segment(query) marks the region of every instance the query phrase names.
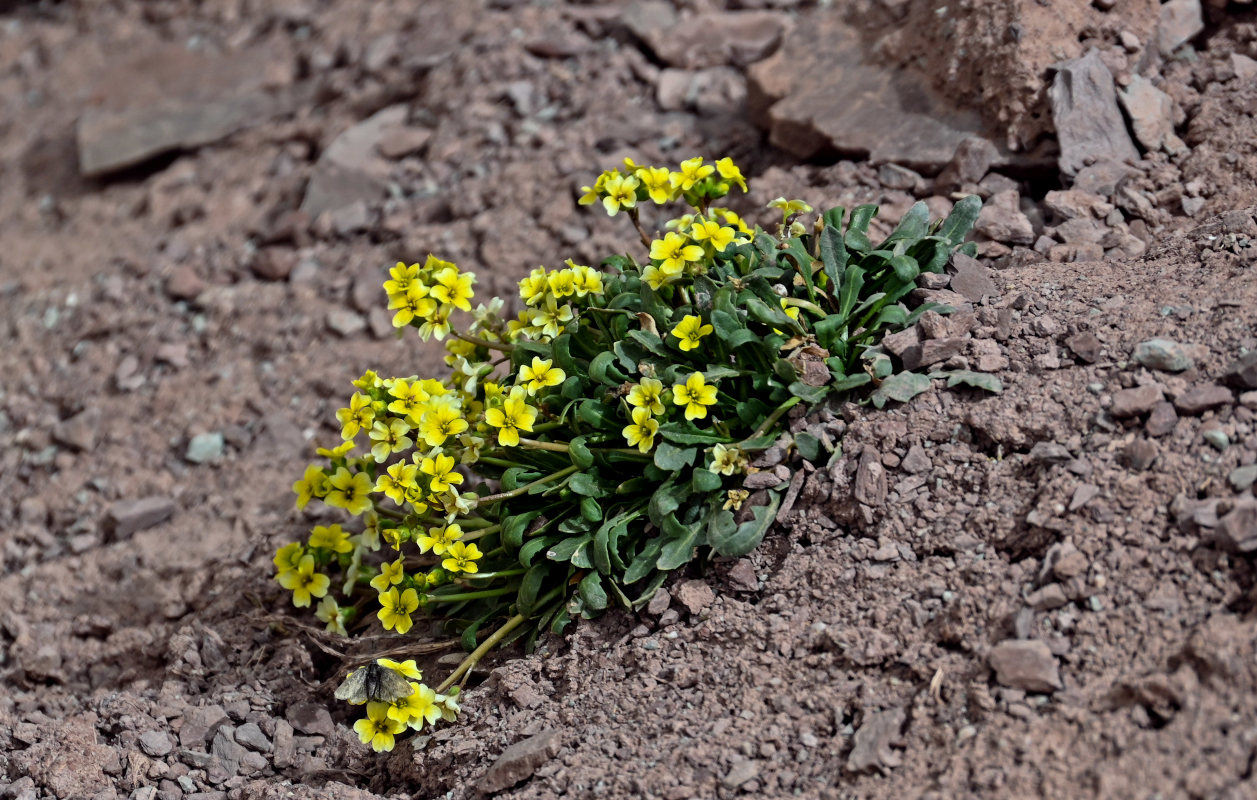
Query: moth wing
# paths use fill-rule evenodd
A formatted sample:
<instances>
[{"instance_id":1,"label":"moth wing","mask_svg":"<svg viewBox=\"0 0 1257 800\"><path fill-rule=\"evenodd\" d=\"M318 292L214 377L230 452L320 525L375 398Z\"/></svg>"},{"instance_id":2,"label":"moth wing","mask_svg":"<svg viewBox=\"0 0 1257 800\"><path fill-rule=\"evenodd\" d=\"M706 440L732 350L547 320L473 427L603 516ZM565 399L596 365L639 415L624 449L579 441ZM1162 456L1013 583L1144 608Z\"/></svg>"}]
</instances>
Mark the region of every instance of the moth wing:
<instances>
[{"instance_id":1,"label":"moth wing","mask_svg":"<svg viewBox=\"0 0 1257 800\"><path fill-rule=\"evenodd\" d=\"M382 668L379 676L378 699L387 702L393 702L412 695L414 690L410 683L403 675L392 669Z\"/></svg>"},{"instance_id":2,"label":"moth wing","mask_svg":"<svg viewBox=\"0 0 1257 800\"><path fill-rule=\"evenodd\" d=\"M353 704L365 703L367 698L365 689L366 685L367 669L357 669L347 675L334 694L336 699L347 701Z\"/></svg>"}]
</instances>

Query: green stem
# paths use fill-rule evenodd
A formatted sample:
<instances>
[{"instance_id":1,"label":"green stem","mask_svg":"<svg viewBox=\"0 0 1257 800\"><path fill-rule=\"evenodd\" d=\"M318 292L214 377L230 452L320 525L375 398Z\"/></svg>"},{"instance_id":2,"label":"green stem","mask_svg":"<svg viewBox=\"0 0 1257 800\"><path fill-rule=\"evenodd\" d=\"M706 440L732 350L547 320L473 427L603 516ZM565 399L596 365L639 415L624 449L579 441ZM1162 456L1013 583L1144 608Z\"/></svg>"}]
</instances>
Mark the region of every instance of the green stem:
<instances>
[{"instance_id":1,"label":"green stem","mask_svg":"<svg viewBox=\"0 0 1257 800\"><path fill-rule=\"evenodd\" d=\"M508 468L516 466L518 465L516 463L505 459L487 456L483 456L478 459L478 463L483 463L504 468Z\"/></svg>"},{"instance_id":2,"label":"green stem","mask_svg":"<svg viewBox=\"0 0 1257 800\"><path fill-rule=\"evenodd\" d=\"M397 521L401 521L405 520L406 516L403 512L385 508L373 500L374 511L381 516Z\"/></svg>"},{"instance_id":3,"label":"green stem","mask_svg":"<svg viewBox=\"0 0 1257 800\"><path fill-rule=\"evenodd\" d=\"M514 351L515 346L507 343L491 342L485 339L464 333L451 327L451 332L455 337L467 342L505 353L510 353Z\"/></svg>"},{"instance_id":4,"label":"green stem","mask_svg":"<svg viewBox=\"0 0 1257 800\"><path fill-rule=\"evenodd\" d=\"M478 581L484 579L493 579L501 577L510 577L524 574L527 570L521 567L520 568L481 573L468 576L467 580L472 581Z\"/></svg>"},{"instance_id":5,"label":"green stem","mask_svg":"<svg viewBox=\"0 0 1257 800\"><path fill-rule=\"evenodd\" d=\"M520 437L519 444L521 447L525 447L556 452L568 453L570 449L566 443L552 442L545 442L537 440Z\"/></svg>"},{"instance_id":6,"label":"green stem","mask_svg":"<svg viewBox=\"0 0 1257 800\"><path fill-rule=\"evenodd\" d=\"M473 541L500 531L502 527L500 523L465 534L461 539L463 541Z\"/></svg>"},{"instance_id":7,"label":"green stem","mask_svg":"<svg viewBox=\"0 0 1257 800\"><path fill-rule=\"evenodd\" d=\"M453 685L458 679L466 674L494 647L512 631L528 619L522 614L517 614L499 628L466 657L450 676L436 688L436 693L443 693Z\"/></svg>"},{"instance_id":8,"label":"green stem","mask_svg":"<svg viewBox=\"0 0 1257 800\"><path fill-rule=\"evenodd\" d=\"M479 499L479 503L483 505L522 496L534 488L564 477L576 472L579 468L574 465L520 487L514 490L488 495Z\"/></svg>"},{"instance_id":9,"label":"green stem","mask_svg":"<svg viewBox=\"0 0 1257 800\"><path fill-rule=\"evenodd\" d=\"M500 596L516 592L516 588L506 587L508 588L493 589L442 595L427 595L427 603L457 602L487 598ZM483 577L487 577L491 574L487 574Z\"/></svg>"},{"instance_id":10,"label":"green stem","mask_svg":"<svg viewBox=\"0 0 1257 800\"><path fill-rule=\"evenodd\" d=\"M764 435L783 414L802 400L798 397L791 397L772 412L747 440L758 438Z\"/></svg>"}]
</instances>

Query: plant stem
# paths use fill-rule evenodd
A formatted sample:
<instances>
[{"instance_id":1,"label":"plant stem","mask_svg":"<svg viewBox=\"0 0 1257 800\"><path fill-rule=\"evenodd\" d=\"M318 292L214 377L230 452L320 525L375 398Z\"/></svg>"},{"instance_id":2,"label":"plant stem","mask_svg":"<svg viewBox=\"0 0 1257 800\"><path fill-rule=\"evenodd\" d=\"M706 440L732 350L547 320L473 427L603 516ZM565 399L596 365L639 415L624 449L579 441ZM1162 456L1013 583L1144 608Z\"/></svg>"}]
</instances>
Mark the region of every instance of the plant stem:
<instances>
[{"instance_id":1,"label":"plant stem","mask_svg":"<svg viewBox=\"0 0 1257 800\"><path fill-rule=\"evenodd\" d=\"M468 592L440 595L427 595L428 603L457 602L487 598L505 595L517 591L516 588L507 587L498 589L490 589ZM486 573L485 577L502 573Z\"/></svg>"},{"instance_id":2,"label":"plant stem","mask_svg":"<svg viewBox=\"0 0 1257 800\"><path fill-rule=\"evenodd\" d=\"M381 516L398 521L403 521L407 516L403 513L392 509L388 509L373 501L374 510Z\"/></svg>"},{"instance_id":3,"label":"plant stem","mask_svg":"<svg viewBox=\"0 0 1257 800\"><path fill-rule=\"evenodd\" d=\"M467 533L462 537L461 541L473 541L500 531L503 526L500 524L496 524L484 528Z\"/></svg>"},{"instance_id":4,"label":"plant stem","mask_svg":"<svg viewBox=\"0 0 1257 800\"><path fill-rule=\"evenodd\" d=\"M468 655L449 677L436 688L436 693L443 693L448 689L461 677L470 673L470 671L485 655L514 629L525 622L527 618L521 614L517 614L506 622L484 641L472 653Z\"/></svg>"},{"instance_id":5,"label":"plant stem","mask_svg":"<svg viewBox=\"0 0 1257 800\"><path fill-rule=\"evenodd\" d=\"M628 215L637 231L644 246L649 251L651 244L650 238L646 233L641 225L638 211L635 207L627 209Z\"/></svg>"},{"instance_id":6,"label":"plant stem","mask_svg":"<svg viewBox=\"0 0 1257 800\"><path fill-rule=\"evenodd\" d=\"M515 349L514 345L506 343L491 342L479 337L464 333L452 327L451 332L455 337L467 342L505 353L511 353Z\"/></svg>"},{"instance_id":7,"label":"plant stem","mask_svg":"<svg viewBox=\"0 0 1257 800\"><path fill-rule=\"evenodd\" d=\"M564 477L576 472L579 468L573 465L513 490L485 496L479 499L479 504L486 504L518 497L528 493L533 488Z\"/></svg>"},{"instance_id":8,"label":"plant stem","mask_svg":"<svg viewBox=\"0 0 1257 800\"><path fill-rule=\"evenodd\" d=\"M791 397L772 412L748 439L754 439L763 436L784 413L802 400L798 397Z\"/></svg>"},{"instance_id":9,"label":"plant stem","mask_svg":"<svg viewBox=\"0 0 1257 800\"><path fill-rule=\"evenodd\" d=\"M545 442L537 440L520 437L519 442L520 446L556 452L568 453L570 449L566 443L550 442Z\"/></svg>"}]
</instances>

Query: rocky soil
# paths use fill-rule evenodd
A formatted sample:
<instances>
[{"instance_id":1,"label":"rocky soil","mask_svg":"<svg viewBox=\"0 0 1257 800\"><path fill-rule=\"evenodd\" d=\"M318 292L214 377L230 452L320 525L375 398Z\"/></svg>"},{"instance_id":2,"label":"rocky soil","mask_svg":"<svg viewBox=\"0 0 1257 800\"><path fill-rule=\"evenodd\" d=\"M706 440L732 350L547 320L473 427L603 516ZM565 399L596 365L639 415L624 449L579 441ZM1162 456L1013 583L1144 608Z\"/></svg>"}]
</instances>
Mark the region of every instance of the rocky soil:
<instances>
[{"instance_id":1,"label":"rocky soil","mask_svg":"<svg viewBox=\"0 0 1257 800\"><path fill-rule=\"evenodd\" d=\"M1257 795L1257 618L1253 617L1257 534L1257 11L1250 2L978 0L944 9L896 0L589 3L185 0L124 4L81 1L0 4L0 677L0 798L738 797L1241 798ZM697 154L733 156L752 180L747 216L781 194L822 206L880 202L883 231L919 198L941 215L964 193L983 195L978 259L959 259L918 294L958 306L886 344L898 361L920 370L970 368L999 378L1002 394L935 383L906 406L841 405L794 421L841 450L820 464L784 463L794 497L757 553L677 576L640 616L615 613L487 664L466 691L463 720L377 757L358 743L330 687L345 650L391 644L326 640L271 579L270 554L321 517L293 512L290 488L315 447L337 439L333 414L365 367L402 375L439 369L439 353L393 337L379 284L388 264L434 253L480 273L481 292L509 294L525 269L571 257L589 264L632 243L629 230L574 203L581 185L624 158L667 164ZM452 655L438 649L421 658L437 674Z\"/></svg>"}]
</instances>

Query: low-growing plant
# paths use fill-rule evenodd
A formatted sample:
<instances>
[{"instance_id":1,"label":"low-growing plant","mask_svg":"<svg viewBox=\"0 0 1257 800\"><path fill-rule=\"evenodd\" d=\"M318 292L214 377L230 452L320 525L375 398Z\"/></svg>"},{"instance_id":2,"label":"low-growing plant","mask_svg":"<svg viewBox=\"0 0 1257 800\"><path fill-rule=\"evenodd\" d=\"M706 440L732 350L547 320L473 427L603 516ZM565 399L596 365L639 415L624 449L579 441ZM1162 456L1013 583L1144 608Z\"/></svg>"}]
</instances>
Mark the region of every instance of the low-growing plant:
<instances>
[{"instance_id":1,"label":"low-growing plant","mask_svg":"<svg viewBox=\"0 0 1257 800\"><path fill-rule=\"evenodd\" d=\"M435 689L424 685L414 662L379 661L411 684L369 665L349 679L337 696L369 706L355 728L378 751L391 748L396 734L457 715L457 685L489 650L522 638L529 649L542 631L560 632L576 617L592 618L610 607L641 609L671 573L698 558L745 555L758 545L778 512L784 483L774 478L743 487L756 453L780 444L813 461L824 453L819 440L805 433L785 434L790 409L811 406L891 377L892 363L876 346L884 335L912 324L932 303L909 310L902 302L921 272L940 272L971 227L981 205L976 197L963 198L945 220L931 223L924 203L915 204L885 240L875 245L868 235L877 207L832 208L805 225L811 206L782 198L769 204L783 215L774 232L753 228L718 201L747 182L733 161L693 158L672 169L632 164L602 173L579 201L630 218L645 252L610 256L597 268L568 262L560 269L537 268L520 282L517 314L506 317L501 297L473 308L475 275L429 254L424 264L396 264L384 285L396 325L445 342L447 375L384 378L367 371L338 417L343 441L294 484L299 510L315 499L361 519L353 535L339 524L315 527L307 542L286 545L274 556L277 578L300 608L312 605L328 630L343 636L368 627L371 609L384 630L405 636L419 614L458 636L469 655ZM638 208L679 202L689 207L659 234L648 234Z\"/></svg>"}]
</instances>

